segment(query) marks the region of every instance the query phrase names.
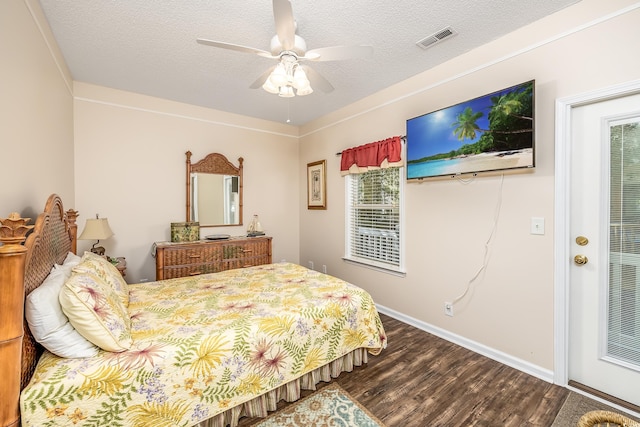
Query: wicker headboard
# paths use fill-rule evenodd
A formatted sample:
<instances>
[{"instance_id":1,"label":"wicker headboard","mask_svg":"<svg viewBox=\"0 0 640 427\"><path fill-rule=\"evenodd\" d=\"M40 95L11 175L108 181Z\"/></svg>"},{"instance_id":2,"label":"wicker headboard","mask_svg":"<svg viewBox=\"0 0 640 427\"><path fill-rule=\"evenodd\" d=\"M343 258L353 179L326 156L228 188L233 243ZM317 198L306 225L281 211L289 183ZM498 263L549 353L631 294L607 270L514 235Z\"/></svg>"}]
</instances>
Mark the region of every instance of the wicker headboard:
<instances>
[{"instance_id":1,"label":"wicker headboard","mask_svg":"<svg viewBox=\"0 0 640 427\"><path fill-rule=\"evenodd\" d=\"M26 260L24 285L26 295L39 286L49 274L54 264L62 264L66 256L70 251L76 253L76 246L77 226L75 222L77 217L77 211L64 212L62 201L58 195L54 194L48 198L44 212L38 216L33 232L26 240L25 246L28 250ZM23 344L23 354L21 384L21 389L25 387L33 374L38 357L42 352L41 348L34 340L25 322L25 334Z\"/></svg>"},{"instance_id":2,"label":"wicker headboard","mask_svg":"<svg viewBox=\"0 0 640 427\"><path fill-rule=\"evenodd\" d=\"M9 390L3 384L16 382L9 380L0 383L0 426L17 425L14 414L18 413L17 405L20 391L27 385L32 376L39 356L42 352L42 348L35 341L27 325L23 315L24 297L41 284L48 275L55 263L62 264L68 252L76 252L77 227L76 220L78 213L72 210L65 212L60 197L54 193L47 200L44 211L37 218L32 233L28 235L23 247L17 244L5 245L5 252L15 251L15 255L24 255L24 262L4 262L8 271L0 277L0 289L5 293L9 287L23 286L23 290L15 292L17 301L0 298L0 312L19 314L22 319L17 320L23 325L22 350L19 360L3 360L3 364L21 368L14 374L20 375L19 390ZM13 352L7 351L6 357L12 356Z\"/></svg>"}]
</instances>

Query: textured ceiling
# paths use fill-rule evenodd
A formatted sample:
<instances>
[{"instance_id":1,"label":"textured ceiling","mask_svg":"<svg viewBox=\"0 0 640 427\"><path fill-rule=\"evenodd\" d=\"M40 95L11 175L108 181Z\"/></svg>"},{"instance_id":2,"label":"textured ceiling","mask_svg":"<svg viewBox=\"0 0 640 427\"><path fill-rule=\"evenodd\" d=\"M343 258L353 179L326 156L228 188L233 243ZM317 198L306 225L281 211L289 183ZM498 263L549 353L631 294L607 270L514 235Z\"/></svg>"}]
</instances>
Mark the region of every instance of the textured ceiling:
<instances>
[{"instance_id":1,"label":"textured ceiling","mask_svg":"<svg viewBox=\"0 0 640 427\"><path fill-rule=\"evenodd\" d=\"M221 49L196 43L198 37L268 50L270 41L275 34L272 3L268 0L39 0L74 80L269 120L300 125L365 97L577 2L573 0L358 0L291 1L298 28L297 34L305 39L308 49L340 45L372 45L375 53L369 58L327 62L305 62L329 81L336 89L328 94L318 90L304 97L284 98L248 86L277 61L252 54ZM415 45L417 41L450 25L458 34L425 50Z\"/></svg>"}]
</instances>

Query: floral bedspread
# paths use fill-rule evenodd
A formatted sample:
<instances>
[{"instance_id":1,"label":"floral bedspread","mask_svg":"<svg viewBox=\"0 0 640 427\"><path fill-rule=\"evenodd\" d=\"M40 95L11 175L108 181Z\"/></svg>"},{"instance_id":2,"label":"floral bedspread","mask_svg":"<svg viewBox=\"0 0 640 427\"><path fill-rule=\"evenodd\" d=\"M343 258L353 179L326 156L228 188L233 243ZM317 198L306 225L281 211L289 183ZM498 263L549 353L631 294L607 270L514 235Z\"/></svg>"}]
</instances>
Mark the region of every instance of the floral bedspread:
<instances>
[{"instance_id":1,"label":"floral bedspread","mask_svg":"<svg viewBox=\"0 0 640 427\"><path fill-rule=\"evenodd\" d=\"M46 352L40 360L33 379L21 394L22 425L28 426L190 426L275 388L336 359L359 347L367 347L372 354L378 354L386 345L385 332L371 297L365 290L335 278L287 262L247 268L206 275L130 285L130 312L134 347L123 353L100 352L94 359L63 359Z\"/></svg>"}]
</instances>

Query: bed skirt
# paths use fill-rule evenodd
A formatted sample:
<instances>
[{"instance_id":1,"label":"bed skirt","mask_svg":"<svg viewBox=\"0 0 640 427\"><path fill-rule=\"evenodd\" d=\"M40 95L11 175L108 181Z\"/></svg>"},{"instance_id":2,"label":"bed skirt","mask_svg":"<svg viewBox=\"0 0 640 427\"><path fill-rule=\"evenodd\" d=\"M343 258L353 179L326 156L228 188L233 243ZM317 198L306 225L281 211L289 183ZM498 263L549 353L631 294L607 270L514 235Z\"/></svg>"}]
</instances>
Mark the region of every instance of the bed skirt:
<instances>
[{"instance_id":1,"label":"bed skirt","mask_svg":"<svg viewBox=\"0 0 640 427\"><path fill-rule=\"evenodd\" d=\"M341 372L351 372L355 366L360 366L367 363L368 359L367 349L359 348L332 362L314 370L294 380L264 394L216 415L198 424L197 427L236 427L241 417L266 417L269 411L275 411L280 400L291 402L298 400L301 395L301 390L316 390L316 385L321 381L328 382L339 376Z\"/></svg>"}]
</instances>

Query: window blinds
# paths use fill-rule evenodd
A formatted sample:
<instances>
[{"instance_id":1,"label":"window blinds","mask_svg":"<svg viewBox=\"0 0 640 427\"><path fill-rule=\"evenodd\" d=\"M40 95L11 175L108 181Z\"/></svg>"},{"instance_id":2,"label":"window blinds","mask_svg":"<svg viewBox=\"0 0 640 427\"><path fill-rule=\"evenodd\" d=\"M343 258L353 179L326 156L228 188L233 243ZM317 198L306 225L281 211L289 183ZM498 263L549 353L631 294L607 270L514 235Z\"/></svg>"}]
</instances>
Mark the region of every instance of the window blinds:
<instances>
[{"instance_id":1,"label":"window blinds","mask_svg":"<svg viewBox=\"0 0 640 427\"><path fill-rule=\"evenodd\" d=\"M347 258L384 268L398 270L401 265L400 242L400 226L401 168L375 169L362 174L348 175L347 180Z\"/></svg>"},{"instance_id":2,"label":"window blinds","mask_svg":"<svg viewBox=\"0 0 640 427\"><path fill-rule=\"evenodd\" d=\"M610 124L610 215L608 312L607 343L606 347L607 355L640 368L640 118L636 118Z\"/></svg>"}]
</instances>

